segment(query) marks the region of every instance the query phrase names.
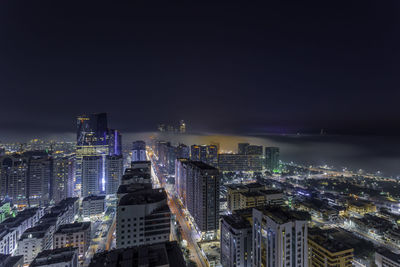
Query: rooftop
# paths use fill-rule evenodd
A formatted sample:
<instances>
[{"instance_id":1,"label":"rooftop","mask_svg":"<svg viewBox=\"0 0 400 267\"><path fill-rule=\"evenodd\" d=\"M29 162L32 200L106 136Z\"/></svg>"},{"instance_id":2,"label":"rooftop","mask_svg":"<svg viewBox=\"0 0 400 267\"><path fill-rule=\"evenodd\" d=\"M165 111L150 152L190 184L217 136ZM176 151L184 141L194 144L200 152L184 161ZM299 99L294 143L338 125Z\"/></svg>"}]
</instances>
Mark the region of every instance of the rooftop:
<instances>
[{"instance_id":1,"label":"rooftop","mask_svg":"<svg viewBox=\"0 0 400 267\"><path fill-rule=\"evenodd\" d=\"M60 225L58 229L55 233L56 234L61 234L78 232L87 230L90 228L91 224L90 222L76 222L74 223L68 224L64 224Z\"/></svg>"},{"instance_id":2,"label":"rooftop","mask_svg":"<svg viewBox=\"0 0 400 267\"><path fill-rule=\"evenodd\" d=\"M82 200L85 201L100 200L104 200L105 198L105 196L103 195L91 195L86 197Z\"/></svg>"},{"instance_id":3,"label":"rooftop","mask_svg":"<svg viewBox=\"0 0 400 267\"><path fill-rule=\"evenodd\" d=\"M241 216L237 214L233 214L231 215L227 215L221 216L223 221L224 221L232 227L232 228L237 229L242 229L251 228L251 226L250 222Z\"/></svg>"},{"instance_id":4,"label":"rooftop","mask_svg":"<svg viewBox=\"0 0 400 267\"><path fill-rule=\"evenodd\" d=\"M308 238L322 247L326 249L332 253L335 253L348 250L353 248L347 244L341 242L337 240L330 238L326 235L314 234L316 235L309 234Z\"/></svg>"},{"instance_id":5,"label":"rooftop","mask_svg":"<svg viewBox=\"0 0 400 267\"><path fill-rule=\"evenodd\" d=\"M30 267L49 265L54 264L66 262L70 262L77 253L77 248L68 247L66 248L61 248L50 250L45 250L39 253L32 263L31 262Z\"/></svg>"},{"instance_id":6,"label":"rooftop","mask_svg":"<svg viewBox=\"0 0 400 267\"><path fill-rule=\"evenodd\" d=\"M203 162L199 161L189 161L189 163L195 166L200 169L205 170L218 170L218 169Z\"/></svg>"},{"instance_id":7,"label":"rooftop","mask_svg":"<svg viewBox=\"0 0 400 267\"><path fill-rule=\"evenodd\" d=\"M399 264L400 264L400 254L393 253L393 252L385 248L381 247L377 249L376 253L378 253L383 256Z\"/></svg>"},{"instance_id":8,"label":"rooftop","mask_svg":"<svg viewBox=\"0 0 400 267\"><path fill-rule=\"evenodd\" d=\"M150 189L152 188L152 184L150 183L133 183L131 184L124 184L119 186L118 189L117 194L126 194L135 192L139 190L146 189Z\"/></svg>"},{"instance_id":9,"label":"rooftop","mask_svg":"<svg viewBox=\"0 0 400 267\"><path fill-rule=\"evenodd\" d=\"M20 240L22 240L26 238L33 238L31 237L37 238L41 238L44 236L51 226L51 224L47 223L43 223L38 225L37 225L28 229L21 235Z\"/></svg>"},{"instance_id":10,"label":"rooftop","mask_svg":"<svg viewBox=\"0 0 400 267\"><path fill-rule=\"evenodd\" d=\"M151 203L159 202L163 200L167 200L167 195L164 189L144 189L146 190L141 190L134 193L129 193L122 197L118 205L118 206L122 206L137 205Z\"/></svg>"},{"instance_id":11,"label":"rooftop","mask_svg":"<svg viewBox=\"0 0 400 267\"><path fill-rule=\"evenodd\" d=\"M20 262L23 263L23 255L15 256L13 256L5 254L0 254L0 263L4 263L4 266L6 267L10 266L14 266L18 261L22 261ZM3 266L2 264L1 266Z\"/></svg>"},{"instance_id":12,"label":"rooftop","mask_svg":"<svg viewBox=\"0 0 400 267\"><path fill-rule=\"evenodd\" d=\"M89 267L128 266L155 266L153 267L162 266L186 266L181 250L176 242L167 242L150 245L147 245L136 247L120 249L116 249L106 252L95 254L91 261Z\"/></svg>"},{"instance_id":13,"label":"rooftop","mask_svg":"<svg viewBox=\"0 0 400 267\"><path fill-rule=\"evenodd\" d=\"M307 212L301 211L289 210L288 208L277 206L264 206L260 207L256 207L255 209L259 210L261 212L277 223L281 224L297 220L305 221L310 220L310 214Z\"/></svg>"}]
</instances>

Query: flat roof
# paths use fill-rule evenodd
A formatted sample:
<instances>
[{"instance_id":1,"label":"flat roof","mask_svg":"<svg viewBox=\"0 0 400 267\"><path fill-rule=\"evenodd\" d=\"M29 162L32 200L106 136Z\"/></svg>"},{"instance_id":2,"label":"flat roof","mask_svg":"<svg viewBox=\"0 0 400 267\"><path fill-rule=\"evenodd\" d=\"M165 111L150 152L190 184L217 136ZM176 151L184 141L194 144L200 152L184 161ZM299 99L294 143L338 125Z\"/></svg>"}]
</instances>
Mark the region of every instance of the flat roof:
<instances>
[{"instance_id":1,"label":"flat roof","mask_svg":"<svg viewBox=\"0 0 400 267\"><path fill-rule=\"evenodd\" d=\"M133 193L129 193L123 196L120 201L118 205L121 206L138 205L142 204L159 202L167 199L167 195L164 189L160 188L161 189L149 189L137 191Z\"/></svg>"},{"instance_id":2,"label":"flat roof","mask_svg":"<svg viewBox=\"0 0 400 267\"><path fill-rule=\"evenodd\" d=\"M66 262L70 262L73 258L76 253L77 255L77 248L69 247L64 247L66 248L61 248L50 250L45 250L39 253L32 263L31 262L30 267L39 266L49 265L59 263Z\"/></svg>"},{"instance_id":3,"label":"flat roof","mask_svg":"<svg viewBox=\"0 0 400 267\"><path fill-rule=\"evenodd\" d=\"M251 226L250 222L241 216L237 214L232 214L230 215L225 215L221 216L222 220L226 222L232 227L235 229L244 229L251 228Z\"/></svg>"},{"instance_id":4,"label":"flat roof","mask_svg":"<svg viewBox=\"0 0 400 267\"><path fill-rule=\"evenodd\" d=\"M186 266L181 249L179 247L176 241L171 241L160 243L120 249L116 249L109 251L95 254L90 263L90 267L119 266Z\"/></svg>"},{"instance_id":5,"label":"flat roof","mask_svg":"<svg viewBox=\"0 0 400 267\"><path fill-rule=\"evenodd\" d=\"M55 233L55 234L64 233L72 233L86 230L90 228L91 223L89 222L76 222L74 223L68 224L64 224L60 225L58 229Z\"/></svg>"},{"instance_id":6,"label":"flat roof","mask_svg":"<svg viewBox=\"0 0 400 267\"><path fill-rule=\"evenodd\" d=\"M99 200L104 200L105 198L105 196L103 195L91 195L86 197L82 200L84 201Z\"/></svg>"},{"instance_id":7,"label":"flat roof","mask_svg":"<svg viewBox=\"0 0 400 267\"><path fill-rule=\"evenodd\" d=\"M400 254L397 254L385 248L381 247L379 248L378 248L376 252L385 257L395 262L400 264Z\"/></svg>"},{"instance_id":8,"label":"flat roof","mask_svg":"<svg viewBox=\"0 0 400 267\"><path fill-rule=\"evenodd\" d=\"M266 216L270 218L274 221L280 224L286 223L290 221L298 220L305 221L310 220L310 215L308 212L302 211L289 210L289 209L285 207L275 206L263 206L254 208L260 211Z\"/></svg>"},{"instance_id":9,"label":"flat roof","mask_svg":"<svg viewBox=\"0 0 400 267\"><path fill-rule=\"evenodd\" d=\"M218 169L201 161L188 161L188 163L193 165L203 170L218 170Z\"/></svg>"}]
</instances>

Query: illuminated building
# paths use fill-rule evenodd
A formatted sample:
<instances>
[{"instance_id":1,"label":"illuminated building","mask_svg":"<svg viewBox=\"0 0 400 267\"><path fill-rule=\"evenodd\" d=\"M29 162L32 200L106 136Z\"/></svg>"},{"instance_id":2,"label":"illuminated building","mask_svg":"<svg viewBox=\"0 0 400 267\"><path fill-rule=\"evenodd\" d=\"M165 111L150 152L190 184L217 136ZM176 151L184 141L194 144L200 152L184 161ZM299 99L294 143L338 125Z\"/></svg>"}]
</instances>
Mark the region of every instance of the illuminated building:
<instances>
[{"instance_id":1,"label":"illuminated building","mask_svg":"<svg viewBox=\"0 0 400 267\"><path fill-rule=\"evenodd\" d=\"M121 134L116 130L108 128L107 117L107 113L99 113L95 114L83 115L77 117L77 134L76 157L76 177L77 183L83 187L82 175L83 169L82 162L84 156L101 156L103 161L103 166L106 167L105 159L107 155L121 155ZM102 190L105 189L105 181L104 172L102 172L100 181Z\"/></svg>"},{"instance_id":2,"label":"illuminated building","mask_svg":"<svg viewBox=\"0 0 400 267\"><path fill-rule=\"evenodd\" d=\"M105 163L106 163L105 170L105 193L108 195L112 194L116 194L118 187L120 184L121 178L123 174L123 159L122 155L108 156L110 155L107 155Z\"/></svg>"},{"instance_id":3,"label":"illuminated building","mask_svg":"<svg viewBox=\"0 0 400 267\"><path fill-rule=\"evenodd\" d=\"M186 125L184 121L182 120L180 120L179 125L179 131L181 134L185 134L186 132Z\"/></svg>"},{"instance_id":4,"label":"illuminated building","mask_svg":"<svg viewBox=\"0 0 400 267\"><path fill-rule=\"evenodd\" d=\"M145 161L147 160L146 155L146 143L143 141L135 141L134 143L133 141L132 153L132 157L131 161L133 162L138 161Z\"/></svg>"},{"instance_id":5,"label":"illuminated building","mask_svg":"<svg viewBox=\"0 0 400 267\"><path fill-rule=\"evenodd\" d=\"M71 224L64 224L59 226L57 230L54 234L53 243L53 248L57 249L60 248L73 247L78 249L79 259L84 259L85 254L89 247L91 239L91 222L76 222Z\"/></svg>"},{"instance_id":6,"label":"illuminated building","mask_svg":"<svg viewBox=\"0 0 400 267\"><path fill-rule=\"evenodd\" d=\"M166 127L164 123L163 125L162 123L158 125L158 131L161 132L165 132L166 131Z\"/></svg>"},{"instance_id":7,"label":"illuminated building","mask_svg":"<svg viewBox=\"0 0 400 267\"><path fill-rule=\"evenodd\" d=\"M218 229L219 211L219 206L220 178L218 169L199 161L194 161L183 159L177 160L178 167L175 179L178 180L177 189L181 196L186 207L194 219L200 231L205 232L214 231Z\"/></svg>"},{"instance_id":8,"label":"illuminated building","mask_svg":"<svg viewBox=\"0 0 400 267\"><path fill-rule=\"evenodd\" d=\"M82 197L86 197L90 195L98 195L102 193L102 182L101 180L103 176L103 156L84 156L82 160L82 189L81 193Z\"/></svg>"},{"instance_id":9,"label":"illuminated building","mask_svg":"<svg viewBox=\"0 0 400 267\"><path fill-rule=\"evenodd\" d=\"M376 207L372 202L364 200L358 199L349 199L347 204L348 206L347 210L349 211L347 212L352 212L360 215L364 215L367 213L371 213L376 212Z\"/></svg>"},{"instance_id":10,"label":"illuminated building","mask_svg":"<svg viewBox=\"0 0 400 267\"><path fill-rule=\"evenodd\" d=\"M103 213L104 213L105 209L105 196L100 196L90 195L92 196L85 197L82 201L82 208L83 212L82 214L84 218L88 218L89 219L95 217L97 217Z\"/></svg>"},{"instance_id":11,"label":"illuminated building","mask_svg":"<svg viewBox=\"0 0 400 267\"><path fill-rule=\"evenodd\" d=\"M309 267L327 267L331 266L344 267L350 267L354 265L352 265L354 254L354 249L350 247L346 244L339 242L337 240L330 238L328 234L321 231L310 229L308 235L309 262Z\"/></svg>"},{"instance_id":12,"label":"illuminated building","mask_svg":"<svg viewBox=\"0 0 400 267\"><path fill-rule=\"evenodd\" d=\"M227 186L227 200L228 210L232 212L239 209L244 209L258 206L267 205L282 205L284 202L283 196L283 192L278 190L272 189L266 189L265 186L258 183L253 183L251 184L235 184Z\"/></svg>"},{"instance_id":13,"label":"illuminated building","mask_svg":"<svg viewBox=\"0 0 400 267\"><path fill-rule=\"evenodd\" d=\"M55 229L55 225L49 224L40 224L36 226L28 229L23 233L18 241L18 248L16 254L19 255L23 255L24 259L24 264L29 265L41 251L51 249L53 248L53 236Z\"/></svg>"},{"instance_id":14,"label":"illuminated building","mask_svg":"<svg viewBox=\"0 0 400 267\"><path fill-rule=\"evenodd\" d=\"M164 189L146 189L126 194L119 200L117 208L116 243L117 248L124 248L136 246L152 244L169 241L171 222L171 213L167 203L167 195Z\"/></svg>"},{"instance_id":15,"label":"illuminated building","mask_svg":"<svg viewBox=\"0 0 400 267\"><path fill-rule=\"evenodd\" d=\"M215 167L217 165L218 161L218 147L215 145L192 145L191 148L191 152L190 159L194 161L201 161L207 164Z\"/></svg>"},{"instance_id":16,"label":"illuminated building","mask_svg":"<svg viewBox=\"0 0 400 267\"><path fill-rule=\"evenodd\" d=\"M51 186L53 182L53 160L46 152L38 151L33 151L24 153L25 156L29 158L28 165L28 201L30 206L37 206L44 205L48 204L52 196L52 190Z\"/></svg>"},{"instance_id":17,"label":"illuminated building","mask_svg":"<svg viewBox=\"0 0 400 267\"><path fill-rule=\"evenodd\" d=\"M15 154L8 156L4 156L0 158L0 197L2 200L6 198L10 199L14 205L27 205L28 203L27 197L28 193L28 159L20 154Z\"/></svg>"},{"instance_id":18,"label":"illuminated building","mask_svg":"<svg viewBox=\"0 0 400 267\"><path fill-rule=\"evenodd\" d=\"M220 247L221 251L221 263L223 267L248 266L252 266L252 260L251 256L252 252L252 227L250 221L242 216L238 214L231 214L233 215L222 216L221 223Z\"/></svg>"},{"instance_id":19,"label":"illuminated building","mask_svg":"<svg viewBox=\"0 0 400 267\"><path fill-rule=\"evenodd\" d=\"M73 196L73 190L74 192L73 183L73 179L75 172L75 163L74 158L70 157L62 157L58 158L55 158L53 164L53 173L54 177L53 182L53 200L57 203L66 198Z\"/></svg>"},{"instance_id":20,"label":"illuminated building","mask_svg":"<svg viewBox=\"0 0 400 267\"><path fill-rule=\"evenodd\" d=\"M282 266L293 267L299 266L308 267L308 233L307 222L310 218L309 214L305 212L295 211L278 206L262 207L253 208L253 251L252 255L253 259L253 266L257 267L264 266L278 267Z\"/></svg>"},{"instance_id":21,"label":"illuminated building","mask_svg":"<svg viewBox=\"0 0 400 267\"><path fill-rule=\"evenodd\" d=\"M270 171L270 172L274 172L279 170L279 147L266 147L265 150L265 165L266 169Z\"/></svg>"},{"instance_id":22,"label":"illuminated building","mask_svg":"<svg viewBox=\"0 0 400 267\"><path fill-rule=\"evenodd\" d=\"M258 155L252 155L232 154L219 154L218 157L218 168L222 171L236 172L239 171L262 171L262 157Z\"/></svg>"}]
</instances>

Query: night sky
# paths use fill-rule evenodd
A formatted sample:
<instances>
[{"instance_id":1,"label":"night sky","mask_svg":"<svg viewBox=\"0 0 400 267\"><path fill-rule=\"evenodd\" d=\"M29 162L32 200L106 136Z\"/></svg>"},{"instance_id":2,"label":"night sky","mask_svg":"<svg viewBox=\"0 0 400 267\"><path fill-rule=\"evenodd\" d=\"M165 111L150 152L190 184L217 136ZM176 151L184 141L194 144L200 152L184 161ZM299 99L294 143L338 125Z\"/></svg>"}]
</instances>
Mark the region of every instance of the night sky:
<instances>
[{"instance_id":1,"label":"night sky","mask_svg":"<svg viewBox=\"0 0 400 267\"><path fill-rule=\"evenodd\" d=\"M264 1L260 4L231 2L206 4L202 1L188 1L170 5L147 1L151 5L135 4L105 4L101 1L22 1L8 0L0 3L0 135L22 132L34 135L75 131L75 116L81 113L109 112L110 126L125 132L154 131L159 122L171 123L180 119L187 120L190 130L246 134L270 132L281 133L309 132L318 134L322 127L329 133L350 134L397 134L400 129L399 107L400 27L400 1Z\"/></svg>"}]
</instances>

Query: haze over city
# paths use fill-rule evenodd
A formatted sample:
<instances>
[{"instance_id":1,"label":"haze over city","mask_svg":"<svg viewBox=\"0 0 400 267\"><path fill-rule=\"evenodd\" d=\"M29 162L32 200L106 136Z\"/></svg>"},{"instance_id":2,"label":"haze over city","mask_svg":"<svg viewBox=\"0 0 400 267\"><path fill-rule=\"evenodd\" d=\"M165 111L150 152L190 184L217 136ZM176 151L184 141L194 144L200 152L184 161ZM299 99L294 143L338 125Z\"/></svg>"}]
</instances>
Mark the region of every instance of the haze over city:
<instances>
[{"instance_id":1,"label":"haze over city","mask_svg":"<svg viewBox=\"0 0 400 267\"><path fill-rule=\"evenodd\" d=\"M3 0L0 7L0 267L115 267L119 266L184 267L329 267L400 267L400 119L398 109L399 89L400 1L239 1L185 2L21 1Z\"/></svg>"}]
</instances>

